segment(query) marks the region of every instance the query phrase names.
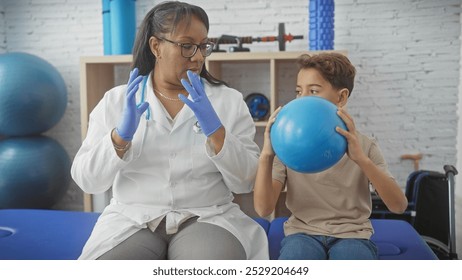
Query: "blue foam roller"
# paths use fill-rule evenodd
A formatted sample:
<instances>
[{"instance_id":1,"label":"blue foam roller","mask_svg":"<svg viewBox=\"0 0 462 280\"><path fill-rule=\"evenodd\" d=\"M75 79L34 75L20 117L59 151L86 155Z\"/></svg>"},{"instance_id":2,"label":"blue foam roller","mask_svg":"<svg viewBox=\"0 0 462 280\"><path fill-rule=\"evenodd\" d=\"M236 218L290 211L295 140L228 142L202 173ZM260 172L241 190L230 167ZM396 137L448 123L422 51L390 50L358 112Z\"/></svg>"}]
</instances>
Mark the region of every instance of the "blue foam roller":
<instances>
[{"instance_id":1,"label":"blue foam roller","mask_svg":"<svg viewBox=\"0 0 462 280\"><path fill-rule=\"evenodd\" d=\"M310 0L309 5L309 13L310 17L309 22L309 44L310 50L334 50L334 9L335 7L334 0Z\"/></svg>"},{"instance_id":2,"label":"blue foam roller","mask_svg":"<svg viewBox=\"0 0 462 280\"><path fill-rule=\"evenodd\" d=\"M103 28L103 37L104 55L110 55L112 54L111 43L111 31L110 10L110 0L102 0L102 8Z\"/></svg>"},{"instance_id":3,"label":"blue foam roller","mask_svg":"<svg viewBox=\"0 0 462 280\"><path fill-rule=\"evenodd\" d=\"M135 38L136 28L135 0L110 0L110 16L111 38L111 50L113 55L127 54L131 54Z\"/></svg>"}]
</instances>

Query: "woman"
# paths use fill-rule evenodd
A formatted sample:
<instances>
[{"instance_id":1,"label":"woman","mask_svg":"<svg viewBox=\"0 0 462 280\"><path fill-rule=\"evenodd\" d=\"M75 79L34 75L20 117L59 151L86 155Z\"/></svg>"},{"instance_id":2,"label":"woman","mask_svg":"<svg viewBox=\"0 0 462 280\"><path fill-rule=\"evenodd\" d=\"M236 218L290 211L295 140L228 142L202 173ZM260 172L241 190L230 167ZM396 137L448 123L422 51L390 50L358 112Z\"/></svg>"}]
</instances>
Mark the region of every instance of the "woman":
<instances>
[{"instance_id":1,"label":"woman","mask_svg":"<svg viewBox=\"0 0 462 280\"><path fill-rule=\"evenodd\" d=\"M182 2L164 2L154 7L146 16L139 29L134 47L134 61L128 84L111 89L91 113L87 136L74 160L71 172L75 181L85 192L94 194L104 192L112 187L113 197L110 204L104 210L82 252L81 259L268 259L268 252L265 232L257 223L247 216L232 202L234 193L251 192L257 167L259 148L253 141L255 127L241 93L226 86L223 82L212 77L204 67L205 57L211 54L213 47L207 36L209 27L208 17L202 8Z\"/></svg>"}]
</instances>

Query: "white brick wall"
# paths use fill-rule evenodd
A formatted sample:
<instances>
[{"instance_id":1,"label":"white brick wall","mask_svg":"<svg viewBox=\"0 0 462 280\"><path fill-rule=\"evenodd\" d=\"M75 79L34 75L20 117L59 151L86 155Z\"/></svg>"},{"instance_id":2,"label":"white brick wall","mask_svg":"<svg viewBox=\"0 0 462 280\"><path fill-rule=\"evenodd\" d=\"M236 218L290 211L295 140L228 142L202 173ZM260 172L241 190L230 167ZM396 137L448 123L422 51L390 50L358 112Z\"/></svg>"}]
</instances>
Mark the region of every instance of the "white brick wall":
<instances>
[{"instance_id":1,"label":"white brick wall","mask_svg":"<svg viewBox=\"0 0 462 280\"><path fill-rule=\"evenodd\" d=\"M0 2L0 54L6 52L6 28L5 15L5 11L4 6L2 2Z\"/></svg>"},{"instance_id":2,"label":"white brick wall","mask_svg":"<svg viewBox=\"0 0 462 280\"><path fill-rule=\"evenodd\" d=\"M462 203L462 180L460 180L460 174L456 178L455 195L456 205L455 209L456 223L456 232L457 238L456 242L458 250L459 259L462 259L462 252L461 248L462 242L462 221ZM458 106L457 115L459 116L457 136L457 169L460 173L462 171L462 122L460 118L462 113L461 106L461 102L459 101L457 102ZM462 58L459 62L459 79L462 82L462 71L460 71L462 68ZM459 81L459 97L462 90L462 83ZM460 52L462 55L462 46L460 46ZM460 17L462 23L462 13ZM461 38L462 36L462 29L461 31Z\"/></svg>"},{"instance_id":3,"label":"white brick wall","mask_svg":"<svg viewBox=\"0 0 462 280\"><path fill-rule=\"evenodd\" d=\"M383 4L379 1L336 1L336 32L335 45L337 49L347 49L352 62L357 66L358 76L349 107L358 125L364 132L373 133L379 140L393 173L402 183L411 169L411 162L403 162L398 158L401 154L419 152L425 154L421 164L421 168L441 170L444 163L455 163L456 125L458 118L456 113L458 76L460 21L460 1L389 1Z\"/></svg>"},{"instance_id":4,"label":"white brick wall","mask_svg":"<svg viewBox=\"0 0 462 280\"><path fill-rule=\"evenodd\" d=\"M420 168L441 171L443 164L456 164L456 144L458 115L457 110L460 75L461 0L417 0L413 1L391 0L336 0L335 15L335 49L347 50L358 71L357 81L348 108L355 119L357 127L365 133L377 137L393 173L403 187L407 176L413 169L412 162L399 160L401 154L421 152L424 156ZM8 51L23 51L41 56L58 68L66 82L69 94L68 108L61 122L47 133L64 145L72 158L80 147L79 60L80 56L103 54L101 1L87 0L77 1L55 0L5 0L0 3L0 53ZM246 0L197 0L192 2L203 7L209 15L211 24L210 37L217 37L223 34L242 36L258 36L277 35L279 22L285 22L286 33L297 35L308 35L308 0L279 1L275 0L250 1ZM57 208L72 209L82 209L82 193L73 183L67 196ZM148 10L159 1L137 0L136 4L138 25ZM254 51L278 51L277 43L255 43L245 46ZM287 50L303 50L308 48L308 40L304 39L285 44ZM243 91L256 91L260 88L258 83L245 82L239 85L236 78L236 86ZM459 192L457 209L461 209L462 197ZM285 92L292 94L293 88L289 85ZM258 73L254 80L258 81ZM459 225L458 233L462 233Z\"/></svg>"}]
</instances>

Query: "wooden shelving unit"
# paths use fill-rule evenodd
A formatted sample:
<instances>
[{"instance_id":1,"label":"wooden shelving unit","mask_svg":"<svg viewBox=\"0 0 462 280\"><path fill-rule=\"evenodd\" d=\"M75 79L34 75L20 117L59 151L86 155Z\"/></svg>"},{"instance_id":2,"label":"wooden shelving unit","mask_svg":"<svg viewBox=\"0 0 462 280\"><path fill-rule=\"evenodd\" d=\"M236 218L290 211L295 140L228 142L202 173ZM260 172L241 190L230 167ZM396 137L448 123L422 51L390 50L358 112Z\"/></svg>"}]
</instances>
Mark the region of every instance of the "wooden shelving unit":
<instances>
[{"instance_id":1,"label":"wooden shelving unit","mask_svg":"<svg viewBox=\"0 0 462 280\"><path fill-rule=\"evenodd\" d=\"M278 84L278 67L281 63L288 62L295 62L298 56L305 52L265 52L261 53L243 52L239 52L235 53L213 53L206 61L206 66L210 73L219 78L222 78L222 65L226 63L233 63L237 64L242 63L263 63L269 67L269 74L270 86L269 99L272 101L278 100L277 92ZM273 112L277 108L278 102L270 102L270 112ZM256 126L264 127L267 123L264 121L256 122Z\"/></svg>"}]
</instances>

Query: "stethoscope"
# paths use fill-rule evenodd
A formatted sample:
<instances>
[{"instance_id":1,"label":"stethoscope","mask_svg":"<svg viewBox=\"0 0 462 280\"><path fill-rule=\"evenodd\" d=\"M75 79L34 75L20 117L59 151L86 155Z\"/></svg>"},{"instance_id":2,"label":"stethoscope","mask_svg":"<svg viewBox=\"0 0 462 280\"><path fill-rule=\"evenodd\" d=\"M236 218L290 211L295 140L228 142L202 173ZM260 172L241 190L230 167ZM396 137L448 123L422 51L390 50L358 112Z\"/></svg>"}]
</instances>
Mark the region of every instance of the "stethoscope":
<instances>
[{"instance_id":1,"label":"stethoscope","mask_svg":"<svg viewBox=\"0 0 462 280\"><path fill-rule=\"evenodd\" d=\"M141 101L137 104L137 108L138 107L145 102L145 98L146 88L147 80L148 76L144 76L143 81L142 89L141 94ZM146 120L150 120L151 111L149 106L146 112Z\"/></svg>"},{"instance_id":2,"label":"stethoscope","mask_svg":"<svg viewBox=\"0 0 462 280\"><path fill-rule=\"evenodd\" d=\"M141 100L137 105L137 107L144 103L146 98L146 87L148 75L143 78L143 82L141 94ZM197 134L203 133L202 132L202 130L198 121L196 121L193 126L193 131ZM147 121L150 120L151 112L150 107L148 107L146 112L146 116L145 117Z\"/></svg>"}]
</instances>

